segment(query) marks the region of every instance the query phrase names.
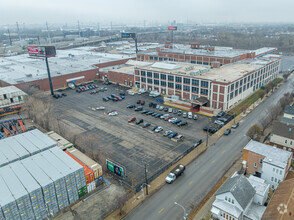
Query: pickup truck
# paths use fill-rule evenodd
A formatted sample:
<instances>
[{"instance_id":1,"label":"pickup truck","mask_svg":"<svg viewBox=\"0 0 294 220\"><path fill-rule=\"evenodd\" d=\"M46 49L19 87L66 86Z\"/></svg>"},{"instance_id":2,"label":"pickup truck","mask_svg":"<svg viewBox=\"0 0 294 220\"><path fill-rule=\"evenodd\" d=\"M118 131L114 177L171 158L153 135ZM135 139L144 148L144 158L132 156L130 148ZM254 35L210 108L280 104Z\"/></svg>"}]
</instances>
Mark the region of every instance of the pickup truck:
<instances>
[{"instance_id":1,"label":"pickup truck","mask_svg":"<svg viewBox=\"0 0 294 220\"><path fill-rule=\"evenodd\" d=\"M171 171L169 175L167 176L165 180L167 183L171 183L176 180L176 178L180 176L184 171L185 170L185 166L180 164L181 165L179 165Z\"/></svg>"}]
</instances>

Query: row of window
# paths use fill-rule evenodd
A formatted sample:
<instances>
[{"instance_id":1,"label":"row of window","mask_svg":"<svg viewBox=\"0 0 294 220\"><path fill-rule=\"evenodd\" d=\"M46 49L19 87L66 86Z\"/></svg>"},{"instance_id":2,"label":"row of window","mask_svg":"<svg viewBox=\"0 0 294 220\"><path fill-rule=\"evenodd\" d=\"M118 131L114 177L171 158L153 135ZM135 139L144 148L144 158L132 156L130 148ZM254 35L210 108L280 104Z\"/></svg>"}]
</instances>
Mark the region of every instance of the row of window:
<instances>
[{"instance_id":1,"label":"row of window","mask_svg":"<svg viewBox=\"0 0 294 220\"><path fill-rule=\"evenodd\" d=\"M278 175L278 172L281 176L282 174L282 170L276 169L278 168L273 168L273 172L276 172Z\"/></svg>"},{"instance_id":2,"label":"row of window","mask_svg":"<svg viewBox=\"0 0 294 220\"><path fill-rule=\"evenodd\" d=\"M286 145L288 141L286 139L285 141ZM290 141L289 144L292 145L292 141Z\"/></svg>"},{"instance_id":3,"label":"row of window","mask_svg":"<svg viewBox=\"0 0 294 220\"><path fill-rule=\"evenodd\" d=\"M225 196L225 201L232 202L230 203L234 204L234 199L232 199L229 197Z\"/></svg>"},{"instance_id":4,"label":"row of window","mask_svg":"<svg viewBox=\"0 0 294 220\"><path fill-rule=\"evenodd\" d=\"M186 84L190 84L191 80L190 78L185 78L177 76L175 77L171 75L168 75L168 81L174 81ZM157 73L147 72L147 77L153 78L156 79L166 80L166 74L161 74ZM204 87L208 88L209 84L209 82L205 81L201 81L201 87ZM192 85L199 86L199 80L193 79L192 80ZM146 76L146 72L145 71L141 71L141 76Z\"/></svg>"},{"instance_id":5,"label":"row of window","mask_svg":"<svg viewBox=\"0 0 294 220\"><path fill-rule=\"evenodd\" d=\"M282 181L276 178L272 177L271 177L271 181L276 183L280 183Z\"/></svg>"}]
</instances>

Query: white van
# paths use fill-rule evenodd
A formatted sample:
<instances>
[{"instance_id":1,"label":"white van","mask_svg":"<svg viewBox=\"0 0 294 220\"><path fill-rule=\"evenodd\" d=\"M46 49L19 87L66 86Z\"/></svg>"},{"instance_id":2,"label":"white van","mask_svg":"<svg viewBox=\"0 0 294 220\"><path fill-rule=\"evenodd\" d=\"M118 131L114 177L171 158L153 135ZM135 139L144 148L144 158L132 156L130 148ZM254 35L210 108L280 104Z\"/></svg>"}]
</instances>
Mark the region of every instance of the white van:
<instances>
[{"instance_id":1,"label":"white van","mask_svg":"<svg viewBox=\"0 0 294 220\"><path fill-rule=\"evenodd\" d=\"M191 119L193 118L193 116L192 112L188 112L188 118Z\"/></svg>"}]
</instances>

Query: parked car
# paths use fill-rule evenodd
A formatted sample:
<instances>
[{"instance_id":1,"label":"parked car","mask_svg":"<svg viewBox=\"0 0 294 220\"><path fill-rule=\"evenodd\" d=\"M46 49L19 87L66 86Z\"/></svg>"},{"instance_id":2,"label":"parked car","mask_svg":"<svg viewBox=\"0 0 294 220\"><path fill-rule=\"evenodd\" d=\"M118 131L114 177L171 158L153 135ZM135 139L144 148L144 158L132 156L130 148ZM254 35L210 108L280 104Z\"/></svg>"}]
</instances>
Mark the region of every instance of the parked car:
<instances>
[{"instance_id":1,"label":"parked car","mask_svg":"<svg viewBox=\"0 0 294 220\"><path fill-rule=\"evenodd\" d=\"M198 119L198 116L195 114L194 113L193 119L196 120Z\"/></svg>"},{"instance_id":2,"label":"parked car","mask_svg":"<svg viewBox=\"0 0 294 220\"><path fill-rule=\"evenodd\" d=\"M152 111L150 111L145 114L147 115L151 115L155 112Z\"/></svg>"},{"instance_id":3,"label":"parked car","mask_svg":"<svg viewBox=\"0 0 294 220\"><path fill-rule=\"evenodd\" d=\"M231 133L231 129L226 129L226 132L225 130L224 135L229 135Z\"/></svg>"},{"instance_id":4,"label":"parked car","mask_svg":"<svg viewBox=\"0 0 294 220\"><path fill-rule=\"evenodd\" d=\"M170 115L168 114L164 114L159 118L163 119L168 116Z\"/></svg>"},{"instance_id":5,"label":"parked car","mask_svg":"<svg viewBox=\"0 0 294 220\"><path fill-rule=\"evenodd\" d=\"M178 111L177 115L180 116L182 115L182 110L178 110Z\"/></svg>"},{"instance_id":6,"label":"parked car","mask_svg":"<svg viewBox=\"0 0 294 220\"><path fill-rule=\"evenodd\" d=\"M172 133L174 132L170 130L167 130L163 132L163 136L168 136Z\"/></svg>"},{"instance_id":7,"label":"parked car","mask_svg":"<svg viewBox=\"0 0 294 220\"><path fill-rule=\"evenodd\" d=\"M159 109L161 111L165 108L162 106L160 106Z\"/></svg>"},{"instance_id":8,"label":"parked car","mask_svg":"<svg viewBox=\"0 0 294 220\"><path fill-rule=\"evenodd\" d=\"M172 107L171 109L170 107L168 110L169 113L172 113L173 111Z\"/></svg>"},{"instance_id":9,"label":"parked car","mask_svg":"<svg viewBox=\"0 0 294 220\"><path fill-rule=\"evenodd\" d=\"M157 133L158 133L164 129L160 126L156 128L155 131Z\"/></svg>"},{"instance_id":10,"label":"parked car","mask_svg":"<svg viewBox=\"0 0 294 220\"><path fill-rule=\"evenodd\" d=\"M181 121L183 122L179 122L177 125L180 127L184 126L188 124L186 121Z\"/></svg>"},{"instance_id":11,"label":"parked car","mask_svg":"<svg viewBox=\"0 0 294 220\"><path fill-rule=\"evenodd\" d=\"M181 122L181 119L178 119L174 121L173 120L172 124L177 124Z\"/></svg>"},{"instance_id":12,"label":"parked car","mask_svg":"<svg viewBox=\"0 0 294 220\"><path fill-rule=\"evenodd\" d=\"M173 117L170 115L168 116L167 116L163 119L166 121L167 121Z\"/></svg>"},{"instance_id":13,"label":"parked car","mask_svg":"<svg viewBox=\"0 0 294 220\"><path fill-rule=\"evenodd\" d=\"M176 118L172 118L167 121L171 123L174 121L178 119Z\"/></svg>"},{"instance_id":14,"label":"parked car","mask_svg":"<svg viewBox=\"0 0 294 220\"><path fill-rule=\"evenodd\" d=\"M119 96L114 97L120 101L123 99Z\"/></svg>"},{"instance_id":15,"label":"parked car","mask_svg":"<svg viewBox=\"0 0 294 220\"><path fill-rule=\"evenodd\" d=\"M76 92L81 93L81 90L79 89L77 89Z\"/></svg>"},{"instance_id":16,"label":"parked car","mask_svg":"<svg viewBox=\"0 0 294 220\"><path fill-rule=\"evenodd\" d=\"M168 138L173 138L179 134L176 132L174 132L172 133L169 135L168 134Z\"/></svg>"},{"instance_id":17,"label":"parked car","mask_svg":"<svg viewBox=\"0 0 294 220\"><path fill-rule=\"evenodd\" d=\"M127 108L135 108L137 106L133 105L128 105Z\"/></svg>"},{"instance_id":18,"label":"parked car","mask_svg":"<svg viewBox=\"0 0 294 220\"><path fill-rule=\"evenodd\" d=\"M188 118L191 119L193 118L193 116L192 112L188 112Z\"/></svg>"},{"instance_id":19,"label":"parked car","mask_svg":"<svg viewBox=\"0 0 294 220\"><path fill-rule=\"evenodd\" d=\"M164 108L164 110L163 108L164 112L168 112L168 108Z\"/></svg>"},{"instance_id":20,"label":"parked car","mask_svg":"<svg viewBox=\"0 0 294 220\"><path fill-rule=\"evenodd\" d=\"M233 129L235 129L239 126L239 122L235 122L232 126Z\"/></svg>"},{"instance_id":21,"label":"parked car","mask_svg":"<svg viewBox=\"0 0 294 220\"><path fill-rule=\"evenodd\" d=\"M135 111L142 111L143 109L143 107L141 106L139 106L135 108Z\"/></svg>"},{"instance_id":22,"label":"parked car","mask_svg":"<svg viewBox=\"0 0 294 220\"><path fill-rule=\"evenodd\" d=\"M119 95L124 96L125 96L125 92L120 92Z\"/></svg>"},{"instance_id":23,"label":"parked car","mask_svg":"<svg viewBox=\"0 0 294 220\"><path fill-rule=\"evenodd\" d=\"M143 100L141 100L141 105L144 105L145 103L145 101Z\"/></svg>"},{"instance_id":24,"label":"parked car","mask_svg":"<svg viewBox=\"0 0 294 220\"><path fill-rule=\"evenodd\" d=\"M174 109L173 112L175 114L177 114L177 109Z\"/></svg>"},{"instance_id":25,"label":"parked car","mask_svg":"<svg viewBox=\"0 0 294 220\"><path fill-rule=\"evenodd\" d=\"M158 114L154 116L157 118L159 118L164 114L158 113Z\"/></svg>"},{"instance_id":26,"label":"parked car","mask_svg":"<svg viewBox=\"0 0 294 220\"><path fill-rule=\"evenodd\" d=\"M222 111L218 113L217 116L217 117L221 117L225 115L225 112Z\"/></svg>"},{"instance_id":27,"label":"parked car","mask_svg":"<svg viewBox=\"0 0 294 220\"><path fill-rule=\"evenodd\" d=\"M218 125L224 125L224 122L223 122L219 120L215 120L214 123Z\"/></svg>"},{"instance_id":28,"label":"parked car","mask_svg":"<svg viewBox=\"0 0 294 220\"><path fill-rule=\"evenodd\" d=\"M157 104L155 103L153 103L153 108L156 108L157 106Z\"/></svg>"},{"instance_id":29,"label":"parked car","mask_svg":"<svg viewBox=\"0 0 294 220\"><path fill-rule=\"evenodd\" d=\"M125 96L120 96L121 99L125 99Z\"/></svg>"},{"instance_id":30,"label":"parked car","mask_svg":"<svg viewBox=\"0 0 294 220\"><path fill-rule=\"evenodd\" d=\"M155 112L151 115L154 116L155 116L159 113Z\"/></svg>"},{"instance_id":31,"label":"parked car","mask_svg":"<svg viewBox=\"0 0 294 220\"><path fill-rule=\"evenodd\" d=\"M195 147L195 148L199 146L202 142L202 139L198 140L198 141L194 143L193 147Z\"/></svg>"},{"instance_id":32,"label":"parked car","mask_svg":"<svg viewBox=\"0 0 294 220\"><path fill-rule=\"evenodd\" d=\"M183 139L185 137L182 135L178 135L174 138L178 141L179 141Z\"/></svg>"},{"instance_id":33,"label":"parked car","mask_svg":"<svg viewBox=\"0 0 294 220\"><path fill-rule=\"evenodd\" d=\"M187 113L185 112L183 112L183 117L186 118L187 117Z\"/></svg>"},{"instance_id":34,"label":"parked car","mask_svg":"<svg viewBox=\"0 0 294 220\"><path fill-rule=\"evenodd\" d=\"M135 93L133 92L128 92L129 95L135 95Z\"/></svg>"},{"instance_id":35,"label":"parked car","mask_svg":"<svg viewBox=\"0 0 294 220\"><path fill-rule=\"evenodd\" d=\"M130 117L132 118L128 119L128 122L132 122L136 120L136 117Z\"/></svg>"},{"instance_id":36,"label":"parked car","mask_svg":"<svg viewBox=\"0 0 294 220\"><path fill-rule=\"evenodd\" d=\"M115 98L117 95L115 94L111 94L111 97Z\"/></svg>"},{"instance_id":37,"label":"parked car","mask_svg":"<svg viewBox=\"0 0 294 220\"><path fill-rule=\"evenodd\" d=\"M105 98L104 96L103 101L109 101L109 100L106 96Z\"/></svg>"},{"instance_id":38,"label":"parked car","mask_svg":"<svg viewBox=\"0 0 294 220\"><path fill-rule=\"evenodd\" d=\"M112 97L111 100L116 102L117 100L118 102L118 99L114 97Z\"/></svg>"},{"instance_id":39,"label":"parked car","mask_svg":"<svg viewBox=\"0 0 294 220\"><path fill-rule=\"evenodd\" d=\"M136 122L136 124L140 124L143 123L143 119L138 119Z\"/></svg>"},{"instance_id":40,"label":"parked car","mask_svg":"<svg viewBox=\"0 0 294 220\"><path fill-rule=\"evenodd\" d=\"M150 126L151 124L147 122L143 124L142 127L145 128Z\"/></svg>"},{"instance_id":41,"label":"parked car","mask_svg":"<svg viewBox=\"0 0 294 220\"><path fill-rule=\"evenodd\" d=\"M150 128L151 131L155 131L156 130L158 126L154 126Z\"/></svg>"},{"instance_id":42,"label":"parked car","mask_svg":"<svg viewBox=\"0 0 294 220\"><path fill-rule=\"evenodd\" d=\"M161 106L157 104L156 107L156 109L159 109L160 107Z\"/></svg>"},{"instance_id":43,"label":"parked car","mask_svg":"<svg viewBox=\"0 0 294 220\"><path fill-rule=\"evenodd\" d=\"M149 102L149 107L153 107L153 102L151 102L150 104Z\"/></svg>"},{"instance_id":44,"label":"parked car","mask_svg":"<svg viewBox=\"0 0 294 220\"><path fill-rule=\"evenodd\" d=\"M118 115L118 112L116 111L114 111L108 114L109 116L113 116Z\"/></svg>"},{"instance_id":45,"label":"parked car","mask_svg":"<svg viewBox=\"0 0 294 220\"><path fill-rule=\"evenodd\" d=\"M141 100L137 100L137 102L135 103L140 104L141 102Z\"/></svg>"},{"instance_id":46,"label":"parked car","mask_svg":"<svg viewBox=\"0 0 294 220\"><path fill-rule=\"evenodd\" d=\"M140 113L142 114L146 114L149 110L144 110Z\"/></svg>"}]
</instances>

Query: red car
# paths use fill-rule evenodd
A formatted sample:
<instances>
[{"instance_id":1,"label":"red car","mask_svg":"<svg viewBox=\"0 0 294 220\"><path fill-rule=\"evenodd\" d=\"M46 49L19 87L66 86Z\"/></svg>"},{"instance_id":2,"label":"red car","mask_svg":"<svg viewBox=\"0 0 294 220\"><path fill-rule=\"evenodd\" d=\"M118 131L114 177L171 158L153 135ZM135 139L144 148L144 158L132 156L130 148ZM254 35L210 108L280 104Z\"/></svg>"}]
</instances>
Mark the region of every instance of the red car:
<instances>
[{"instance_id":1,"label":"red car","mask_svg":"<svg viewBox=\"0 0 294 220\"><path fill-rule=\"evenodd\" d=\"M144 105L145 103L145 101L143 99L141 102L141 105Z\"/></svg>"},{"instance_id":2,"label":"red car","mask_svg":"<svg viewBox=\"0 0 294 220\"><path fill-rule=\"evenodd\" d=\"M132 118L128 119L128 122L132 122L136 120L136 117L130 117Z\"/></svg>"},{"instance_id":3,"label":"red car","mask_svg":"<svg viewBox=\"0 0 294 220\"><path fill-rule=\"evenodd\" d=\"M167 121L172 118L174 118L172 116L168 116L163 119Z\"/></svg>"},{"instance_id":4,"label":"red car","mask_svg":"<svg viewBox=\"0 0 294 220\"><path fill-rule=\"evenodd\" d=\"M120 102L122 99L122 98L118 96L114 97L117 98Z\"/></svg>"}]
</instances>

